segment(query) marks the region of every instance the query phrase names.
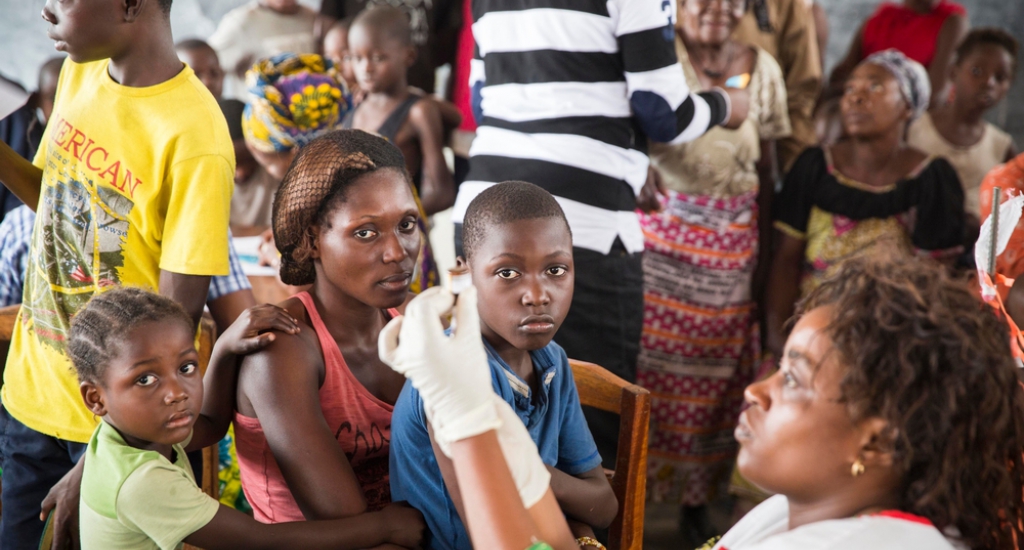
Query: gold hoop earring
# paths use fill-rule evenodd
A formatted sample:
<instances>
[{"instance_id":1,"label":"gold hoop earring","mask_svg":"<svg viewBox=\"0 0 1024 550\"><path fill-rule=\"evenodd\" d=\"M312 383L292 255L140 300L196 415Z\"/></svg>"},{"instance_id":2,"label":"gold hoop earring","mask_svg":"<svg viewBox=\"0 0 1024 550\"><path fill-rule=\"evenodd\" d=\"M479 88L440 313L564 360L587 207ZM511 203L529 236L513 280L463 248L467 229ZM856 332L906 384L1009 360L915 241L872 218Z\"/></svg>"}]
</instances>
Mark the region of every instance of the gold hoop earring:
<instances>
[{"instance_id":1,"label":"gold hoop earring","mask_svg":"<svg viewBox=\"0 0 1024 550\"><path fill-rule=\"evenodd\" d=\"M853 464L851 468L851 475L854 477L858 477L864 473L866 469L862 461L858 458Z\"/></svg>"}]
</instances>

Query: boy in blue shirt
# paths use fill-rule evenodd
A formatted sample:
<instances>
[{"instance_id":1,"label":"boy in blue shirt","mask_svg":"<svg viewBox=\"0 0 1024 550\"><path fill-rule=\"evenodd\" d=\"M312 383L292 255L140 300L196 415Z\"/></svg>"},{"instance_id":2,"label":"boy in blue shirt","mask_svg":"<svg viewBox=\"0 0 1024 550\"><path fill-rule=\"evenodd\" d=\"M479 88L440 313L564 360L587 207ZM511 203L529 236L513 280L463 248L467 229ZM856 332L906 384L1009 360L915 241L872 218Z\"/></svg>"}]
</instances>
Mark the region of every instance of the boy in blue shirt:
<instances>
[{"instance_id":1,"label":"boy in blue shirt","mask_svg":"<svg viewBox=\"0 0 1024 550\"><path fill-rule=\"evenodd\" d=\"M552 476L550 485L576 537L592 536L592 528L605 529L616 516L618 504L601 466L601 458L584 418L566 354L552 339L568 312L574 288L572 237L565 217L554 196L537 186L523 182L504 182L481 193L469 206L463 228L465 264L479 293L478 309L495 392L508 402L526 426ZM423 513L431 533L427 547L437 549L471 549L471 544L464 525L461 498L450 462L434 444L419 392L407 383L396 403L391 428L390 476L393 500L406 501ZM433 446L432 456L422 451Z\"/></svg>"}]
</instances>

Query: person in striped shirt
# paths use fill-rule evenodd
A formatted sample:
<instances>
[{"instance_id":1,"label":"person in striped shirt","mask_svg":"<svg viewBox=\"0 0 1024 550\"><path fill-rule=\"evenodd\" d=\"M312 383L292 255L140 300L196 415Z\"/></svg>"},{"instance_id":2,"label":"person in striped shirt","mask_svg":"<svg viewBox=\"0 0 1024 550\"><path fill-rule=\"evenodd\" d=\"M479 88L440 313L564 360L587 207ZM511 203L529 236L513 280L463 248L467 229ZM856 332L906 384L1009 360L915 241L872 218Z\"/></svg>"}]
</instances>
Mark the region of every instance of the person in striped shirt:
<instances>
[{"instance_id":1,"label":"person in striped shirt","mask_svg":"<svg viewBox=\"0 0 1024 550\"><path fill-rule=\"evenodd\" d=\"M674 48L675 2L668 0L474 0L473 14L476 49L470 76L474 110L479 128L470 152L470 171L457 196L453 212L457 253L461 254L461 224L470 201L485 189L503 180L521 180L536 184L554 194L571 225L577 274L571 310L555 339L574 358L595 362L627 380L635 381L643 308L641 253L645 244L636 212L638 195L645 186L651 186L646 141L679 143L695 139L716 125L736 127L747 117L747 98L744 91L715 89L691 94L680 69ZM615 462L618 434L618 416L585 408L589 424L608 467Z\"/></svg>"}]
</instances>

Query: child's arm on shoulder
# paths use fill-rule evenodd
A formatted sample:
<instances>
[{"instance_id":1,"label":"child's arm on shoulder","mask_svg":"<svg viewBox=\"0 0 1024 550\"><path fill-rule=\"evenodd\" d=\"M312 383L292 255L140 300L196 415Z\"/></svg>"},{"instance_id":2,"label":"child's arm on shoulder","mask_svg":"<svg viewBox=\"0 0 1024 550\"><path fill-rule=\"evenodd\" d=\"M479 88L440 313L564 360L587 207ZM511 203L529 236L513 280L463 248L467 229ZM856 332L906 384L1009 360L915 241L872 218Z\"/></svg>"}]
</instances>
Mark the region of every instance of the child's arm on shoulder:
<instances>
[{"instance_id":1,"label":"child's arm on shoulder","mask_svg":"<svg viewBox=\"0 0 1024 550\"><path fill-rule=\"evenodd\" d=\"M6 143L0 142L0 181L16 196L32 210L36 210L41 192L43 171L17 153Z\"/></svg>"},{"instance_id":2,"label":"child's arm on shoulder","mask_svg":"<svg viewBox=\"0 0 1024 550\"><path fill-rule=\"evenodd\" d=\"M209 550L245 548L252 549L327 548L341 550L377 547L417 548L424 533L425 525L419 512L405 505L393 504L378 512L368 513L355 517L332 520L267 524L259 523L251 517L232 508L222 505L210 522L186 538L185 542Z\"/></svg>"},{"instance_id":3,"label":"child's arm on shoulder","mask_svg":"<svg viewBox=\"0 0 1024 550\"><path fill-rule=\"evenodd\" d=\"M444 140L441 112L434 101L418 101L410 111L409 120L415 131L419 140L422 156L421 202L426 213L430 215L448 208L454 204L455 197L453 176L449 170L443 154Z\"/></svg>"},{"instance_id":4,"label":"child's arm on shoulder","mask_svg":"<svg viewBox=\"0 0 1024 550\"><path fill-rule=\"evenodd\" d=\"M614 519L618 511L618 503L602 467L598 466L577 476L573 476L551 466L547 467L551 474L551 488L564 513L569 517L583 522L596 528L607 528Z\"/></svg>"},{"instance_id":5,"label":"child's arm on shoulder","mask_svg":"<svg viewBox=\"0 0 1024 550\"><path fill-rule=\"evenodd\" d=\"M246 309L217 340L212 353L209 366L204 377L204 399L202 411L194 426L193 436L187 450L197 450L216 443L224 436L231 421L234 408L239 357L262 349L275 340L274 330L290 334L298 334L299 326L296 320L286 311L278 306L263 304Z\"/></svg>"}]
</instances>

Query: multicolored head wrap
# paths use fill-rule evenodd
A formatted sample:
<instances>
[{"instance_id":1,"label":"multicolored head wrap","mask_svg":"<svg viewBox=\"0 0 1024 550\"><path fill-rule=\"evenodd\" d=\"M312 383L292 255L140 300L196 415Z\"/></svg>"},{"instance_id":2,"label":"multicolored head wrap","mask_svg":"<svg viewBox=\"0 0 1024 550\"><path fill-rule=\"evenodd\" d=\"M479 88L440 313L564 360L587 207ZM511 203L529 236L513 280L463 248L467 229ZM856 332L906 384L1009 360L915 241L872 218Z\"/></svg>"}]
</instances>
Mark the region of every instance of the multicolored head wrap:
<instances>
[{"instance_id":1,"label":"multicolored head wrap","mask_svg":"<svg viewBox=\"0 0 1024 550\"><path fill-rule=\"evenodd\" d=\"M303 146L316 137L339 127L349 107L347 90L342 77L330 60L315 54L295 54L285 53L256 62L246 75L249 103L244 112L243 125L246 141L257 150L269 153L284 152Z\"/></svg>"},{"instance_id":2,"label":"multicolored head wrap","mask_svg":"<svg viewBox=\"0 0 1024 550\"><path fill-rule=\"evenodd\" d=\"M871 63L886 69L895 77L904 98L912 110L912 120L922 115L929 108L931 89L927 70L919 63L906 57L903 53L895 49L889 49L873 54L865 59L862 63Z\"/></svg>"}]
</instances>

